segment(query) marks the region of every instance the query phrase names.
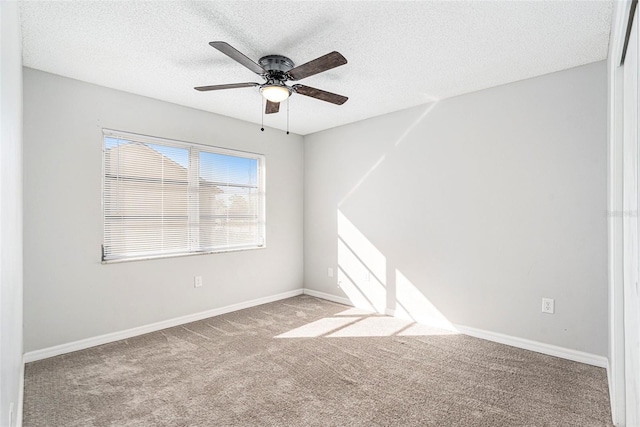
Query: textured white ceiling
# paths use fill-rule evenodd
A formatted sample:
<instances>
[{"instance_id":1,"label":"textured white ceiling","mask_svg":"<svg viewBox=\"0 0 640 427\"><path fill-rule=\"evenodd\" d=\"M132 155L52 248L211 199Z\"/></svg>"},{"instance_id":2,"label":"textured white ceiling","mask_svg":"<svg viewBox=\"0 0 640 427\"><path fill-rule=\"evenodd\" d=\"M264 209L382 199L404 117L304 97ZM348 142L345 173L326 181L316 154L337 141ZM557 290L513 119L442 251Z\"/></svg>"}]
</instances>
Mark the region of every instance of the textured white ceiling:
<instances>
[{"instance_id":1,"label":"textured white ceiling","mask_svg":"<svg viewBox=\"0 0 640 427\"><path fill-rule=\"evenodd\" d=\"M257 123L261 122L261 99L257 87L198 93L193 86L253 81L262 82L261 78L208 45L210 41L226 41L255 61L268 53L289 56L298 65L335 50L347 57L348 64L305 79L301 83L350 97L344 105L338 106L295 94L290 100L290 130L302 135L440 99L606 59L613 1L413 1L401 2L211 1L24 1L22 6L24 66ZM281 129L286 128L286 106L283 102L280 113L264 117L265 125Z\"/></svg>"}]
</instances>

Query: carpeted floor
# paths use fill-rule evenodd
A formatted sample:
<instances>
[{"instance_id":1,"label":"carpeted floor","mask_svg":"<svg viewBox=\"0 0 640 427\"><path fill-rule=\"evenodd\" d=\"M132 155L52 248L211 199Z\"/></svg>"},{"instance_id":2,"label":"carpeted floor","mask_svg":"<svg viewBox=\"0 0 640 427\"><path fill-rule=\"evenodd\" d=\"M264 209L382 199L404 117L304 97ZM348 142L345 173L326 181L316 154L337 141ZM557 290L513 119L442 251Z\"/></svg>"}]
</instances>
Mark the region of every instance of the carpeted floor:
<instances>
[{"instance_id":1,"label":"carpeted floor","mask_svg":"<svg viewBox=\"0 0 640 427\"><path fill-rule=\"evenodd\" d=\"M97 347L28 364L25 375L24 426L400 426L611 426L605 370L487 341L437 330L394 318L372 314L308 296L300 296Z\"/></svg>"}]
</instances>

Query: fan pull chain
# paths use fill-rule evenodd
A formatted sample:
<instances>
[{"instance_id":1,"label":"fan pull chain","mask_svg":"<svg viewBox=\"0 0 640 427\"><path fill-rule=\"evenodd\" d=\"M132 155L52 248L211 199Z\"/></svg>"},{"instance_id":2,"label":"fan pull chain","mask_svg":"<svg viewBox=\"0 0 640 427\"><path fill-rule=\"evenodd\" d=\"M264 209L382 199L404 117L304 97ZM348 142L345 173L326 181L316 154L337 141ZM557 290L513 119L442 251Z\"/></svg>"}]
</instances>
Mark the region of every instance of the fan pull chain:
<instances>
[{"instance_id":1,"label":"fan pull chain","mask_svg":"<svg viewBox=\"0 0 640 427\"><path fill-rule=\"evenodd\" d=\"M263 104L263 98L261 95L261 104L260 102L261 110L261 131L264 132L264 110L265 108Z\"/></svg>"},{"instance_id":2,"label":"fan pull chain","mask_svg":"<svg viewBox=\"0 0 640 427\"><path fill-rule=\"evenodd\" d=\"M289 112L290 96L287 100L287 128L286 133L288 136L289 132Z\"/></svg>"}]
</instances>

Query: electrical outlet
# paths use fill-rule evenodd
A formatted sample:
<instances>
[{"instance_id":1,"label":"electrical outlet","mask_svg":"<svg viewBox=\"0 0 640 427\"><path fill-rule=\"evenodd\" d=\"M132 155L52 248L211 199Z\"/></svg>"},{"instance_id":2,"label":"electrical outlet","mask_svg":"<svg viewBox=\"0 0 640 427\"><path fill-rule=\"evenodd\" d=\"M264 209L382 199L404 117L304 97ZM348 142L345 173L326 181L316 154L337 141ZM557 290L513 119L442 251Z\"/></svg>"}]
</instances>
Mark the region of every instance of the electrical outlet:
<instances>
[{"instance_id":1,"label":"electrical outlet","mask_svg":"<svg viewBox=\"0 0 640 427\"><path fill-rule=\"evenodd\" d=\"M202 276L194 276L194 287L197 288L202 287L203 282L202 281Z\"/></svg>"},{"instance_id":2,"label":"electrical outlet","mask_svg":"<svg viewBox=\"0 0 640 427\"><path fill-rule=\"evenodd\" d=\"M328 277L334 277L334 271L332 267L329 267L327 270Z\"/></svg>"},{"instance_id":3,"label":"electrical outlet","mask_svg":"<svg viewBox=\"0 0 640 427\"><path fill-rule=\"evenodd\" d=\"M554 314L554 299L548 298L542 298L542 311L543 313Z\"/></svg>"}]
</instances>

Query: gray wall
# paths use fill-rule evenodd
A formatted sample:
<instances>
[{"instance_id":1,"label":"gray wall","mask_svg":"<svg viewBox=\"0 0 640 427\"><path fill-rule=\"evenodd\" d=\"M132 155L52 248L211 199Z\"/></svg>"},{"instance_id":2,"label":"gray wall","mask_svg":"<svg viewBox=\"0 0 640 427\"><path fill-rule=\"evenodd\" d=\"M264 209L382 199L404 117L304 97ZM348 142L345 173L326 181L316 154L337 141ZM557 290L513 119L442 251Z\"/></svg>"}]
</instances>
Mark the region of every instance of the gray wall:
<instances>
[{"instance_id":1,"label":"gray wall","mask_svg":"<svg viewBox=\"0 0 640 427\"><path fill-rule=\"evenodd\" d=\"M16 424L18 406L21 392L20 388L22 363L23 336L22 325L22 298L23 284L22 261L22 63L21 59L22 50L20 30L19 7L18 2L0 2L0 38L1 42L0 79L0 246L0 426L12 426Z\"/></svg>"},{"instance_id":2,"label":"gray wall","mask_svg":"<svg viewBox=\"0 0 640 427\"><path fill-rule=\"evenodd\" d=\"M303 137L271 129L260 132L259 126L201 111L85 83L30 69L24 69L24 132L25 274L24 278L25 322L25 350L30 351L131 328L301 288L303 277L303 183ZM102 183L102 127L266 154L267 198L267 249L103 265L99 261L102 238L101 187ZM202 288L193 288L193 275L202 275L204 284Z\"/></svg>"},{"instance_id":3,"label":"gray wall","mask_svg":"<svg viewBox=\"0 0 640 427\"><path fill-rule=\"evenodd\" d=\"M300 288L303 284L310 289L371 304L382 311L406 312L418 320L444 319L459 324L606 356L607 321L606 234L606 64L598 63L453 98L304 137L304 266L302 260L303 138L269 129L262 134L255 125L28 69L24 69L25 137L25 351L31 351ZM252 251L103 265L98 261L101 238L101 131L103 127L257 152L267 154L267 249ZM540 312L541 296L556 299L556 315L546 315ZM193 275L203 275L204 288L193 289ZM336 269L335 278L327 276L327 267Z\"/></svg>"},{"instance_id":4,"label":"gray wall","mask_svg":"<svg viewBox=\"0 0 640 427\"><path fill-rule=\"evenodd\" d=\"M386 310L405 311L415 318L431 318L600 355L607 356L607 279L606 164L607 96L606 63L600 62L446 100L305 136L305 287L341 297L345 297ZM541 313L541 297L555 298L555 315ZM336 277L328 277L327 267L337 268Z\"/></svg>"}]
</instances>

